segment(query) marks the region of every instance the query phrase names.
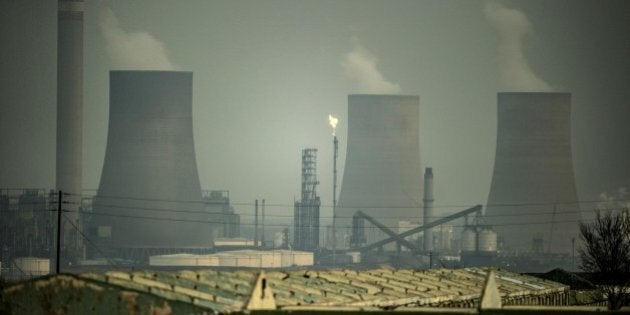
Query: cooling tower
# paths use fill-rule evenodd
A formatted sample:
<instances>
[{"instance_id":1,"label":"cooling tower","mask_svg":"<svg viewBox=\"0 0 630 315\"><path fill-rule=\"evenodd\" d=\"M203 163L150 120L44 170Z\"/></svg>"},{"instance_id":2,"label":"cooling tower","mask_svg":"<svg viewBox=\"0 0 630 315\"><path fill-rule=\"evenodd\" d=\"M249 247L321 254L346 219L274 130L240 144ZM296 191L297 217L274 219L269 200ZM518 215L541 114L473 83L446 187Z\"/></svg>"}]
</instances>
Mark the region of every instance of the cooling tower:
<instances>
[{"instance_id":1,"label":"cooling tower","mask_svg":"<svg viewBox=\"0 0 630 315\"><path fill-rule=\"evenodd\" d=\"M105 231L101 237L111 237L111 246L115 248L126 247L155 247L162 248L211 246L212 242L208 214L204 213L194 148L192 122L192 73L167 71L110 71L110 102L109 127L105 159L98 193L94 203L94 218L100 231Z\"/></svg>"},{"instance_id":2,"label":"cooling tower","mask_svg":"<svg viewBox=\"0 0 630 315\"><path fill-rule=\"evenodd\" d=\"M498 93L498 123L496 153L493 177L486 210L487 222L493 225L507 250L532 250L536 238L538 245L542 239L544 252L571 252L571 239L578 235L578 222L581 218L575 184L572 159L570 136L571 93Z\"/></svg>"},{"instance_id":3,"label":"cooling tower","mask_svg":"<svg viewBox=\"0 0 630 315\"><path fill-rule=\"evenodd\" d=\"M342 184L336 210L336 228L337 248L347 248L353 214L359 209L392 229L398 226L398 221L419 221L422 213L422 173L420 163L419 136L419 97L398 95L348 95L348 126L347 151ZM368 243L385 237L370 225L366 223L365 232Z\"/></svg>"},{"instance_id":4,"label":"cooling tower","mask_svg":"<svg viewBox=\"0 0 630 315\"><path fill-rule=\"evenodd\" d=\"M83 21L84 5L83 0L59 0L58 4L57 61L57 123L56 146L56 185L57 189L69 194L64 200L71 202L65 207L70 211L66 214L71 220L76 222L78 215L78 205L80 199L82 180L82 144L83 60Z\"/></svg>"}]
</instances>

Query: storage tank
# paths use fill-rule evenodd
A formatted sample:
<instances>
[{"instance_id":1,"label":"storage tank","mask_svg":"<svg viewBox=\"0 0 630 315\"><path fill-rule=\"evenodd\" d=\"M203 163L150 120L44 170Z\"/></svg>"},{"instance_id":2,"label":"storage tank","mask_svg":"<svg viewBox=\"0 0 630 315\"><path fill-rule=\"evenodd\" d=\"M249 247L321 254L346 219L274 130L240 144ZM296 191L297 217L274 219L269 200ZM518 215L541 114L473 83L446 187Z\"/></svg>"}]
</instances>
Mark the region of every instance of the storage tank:
<instances>
[{"instance_id":1,"label":"storage tank","mask_svg":"<svg viewBox=\"0 0 630 315\"><path fill-rule=\"evenodd\" d=\"M419 143L419 95L366 95L348 95L348 123L347 150L343 178L336 208L336 239L337 249L347 247L349 242L344 242L351 235L352 217L359 209L389 227L396 227L399 220L404 220L420 222L422 215L422 193L423 187ZM364 233L369 244L387 236L383 233Z\"/></svg>"},{"instance_id":2,"label":"storage tank","mask_svg":"<svg viewBox=\"0 0 630 315\"><path fill-rule=\"evenodd\" d=\"M487 252L497 252L497 235L495 231L490 227L482 227L478 232L478 251Z\"/></svg>"},{"instance_id":3,"label":"storage tank","mask_svg":"<svg viewBox=\"0 0 630 315\"><path fill-rule=\"evenodd\" d=\"M477 237L476 228L471 226L467 226L463 229L461 239L461 248L462 252L475 252L477 249Z\"/></svg>"},{"instance_id":4,"label":"storage tank","mask_svg":"<svg viewBox=\"0 0 630 315\"><path fill-rule=\"evenodd\" d=\"M209 213L204 209L195 154L192 121L192 72L166 71L110 71L110 102L109 125L106 153L98 192L93 204L94 214L93 222L98 226L111 226L111 247L157 248L208 247L213 245Z\"/></svg>"},{"instance_id":5,"label":"storage tank","mask_svg":"<svg viewBox=\"0 0 630 315\"><path fill-rule=\"evenodd\" d=\"M29 257L22 257L14 259L15 267L18 269L16 275L20 276L35 277L47 275L50 273L50 259L45 258Z\"/></svg>"}]
</instances>

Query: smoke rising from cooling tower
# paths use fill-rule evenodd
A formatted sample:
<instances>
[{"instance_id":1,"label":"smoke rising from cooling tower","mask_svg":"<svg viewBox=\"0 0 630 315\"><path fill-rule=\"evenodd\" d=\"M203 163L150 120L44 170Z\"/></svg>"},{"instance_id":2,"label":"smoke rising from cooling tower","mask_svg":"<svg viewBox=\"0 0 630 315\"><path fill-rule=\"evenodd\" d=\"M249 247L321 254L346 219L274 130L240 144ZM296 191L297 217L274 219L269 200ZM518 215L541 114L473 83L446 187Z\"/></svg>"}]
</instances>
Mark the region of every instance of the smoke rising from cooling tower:
<instances>
[{"instance_id":1,"label":"smoke rising from cooling tower","mask_svg":"<svg viewBox=\"0 0 630 315\"><path fill-rule=\"evenodd\" d=\"M113 68L124 70L175 70L177 67L170 61L164 44L149 33L144 31L129 32L123 29L119 24L119 22L112 9L108 8L103 8L100 15L99 25L103 36L106 42L106 50L111 60Z\"/></svg>"},{"instance_id":2,"label":"smoke rising from cooling tower","mask_svg":"<svg viewBox=\"0 0 630 315\"><path fill-rule=\"evenodd\" d=\"M526 15L519 10L507 8L497 3L489 2L485 4L484 12L485 16L494 26L500 34L501 39L501 43L498 49L501 62L501 72L503 84L507 90L514 91L531 91L550 92L555 89L535 74L529 65L523 51L523 39L528 33L532 32L532 27L530 22Z\"/></svg>"},{"instance_id":3,"label":"smoke rising from cooling tower","mask_svg":"<svg viewBox=\"0 0 630 315\"><path fill-rule=\"evenodd\" d=\"M401 93L401 89L399 85L386 80L377 67L378 61L376 57L355 40L355 45L353 50L345 55L342 64L345 74L348 78L352 79L355 84L356 92L364 94L397 94Z\"/></svg>"}]
</instances>

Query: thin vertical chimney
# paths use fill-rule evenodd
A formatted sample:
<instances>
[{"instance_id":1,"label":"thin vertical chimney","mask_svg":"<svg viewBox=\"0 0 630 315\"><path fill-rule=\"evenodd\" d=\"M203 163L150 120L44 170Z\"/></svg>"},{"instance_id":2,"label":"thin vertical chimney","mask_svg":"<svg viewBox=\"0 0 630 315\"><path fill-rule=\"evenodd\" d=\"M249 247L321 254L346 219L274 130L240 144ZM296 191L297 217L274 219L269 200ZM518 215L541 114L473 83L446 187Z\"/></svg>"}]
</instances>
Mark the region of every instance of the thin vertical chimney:
<instances>
[{"instance_id":1,"label":"thin vertical chimney","mask_svg":"<svg viewBox=\"0 0 630 315\"><path fill-rule=\"evenodd\" d=\"M425 170L424 179L424 196L423 200L424 210L424 220L423 224L425 225L434 221L433 205L434 201L433 190L433 173L431 167L427 167ZM433 228L424 231L424 247L425 251L429 251L433 250Z\"/></svg>"}]
</instances>

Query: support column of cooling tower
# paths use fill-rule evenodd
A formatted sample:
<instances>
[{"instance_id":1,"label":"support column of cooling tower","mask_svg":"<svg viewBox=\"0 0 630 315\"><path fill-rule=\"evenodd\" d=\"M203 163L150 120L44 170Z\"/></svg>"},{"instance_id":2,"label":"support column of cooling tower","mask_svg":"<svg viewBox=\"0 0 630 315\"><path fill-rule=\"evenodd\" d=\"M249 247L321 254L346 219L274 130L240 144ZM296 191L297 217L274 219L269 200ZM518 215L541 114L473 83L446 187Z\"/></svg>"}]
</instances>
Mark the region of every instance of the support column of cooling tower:
<instances>
[{"instance_id":1,"label":"support column of cooling tower","mask_svg":"<svg viewBox=\"0 0 630 315\"><path fill-rule=\"evenodd\" d=\"M57 60L57 120L56 143L56 189L68 194L65 199L71 202L66 205L68 219L74 224L79 218L78 212L82 187L82 152L83 90L83 26L84 4L83 0L59 0L58 5ZM81 245L77 242L76 247Z\"/></svg>"},{"instance_id":2,"label":"support column of cooling tower","mask_svg":"<svg viewBox=\"0 0 630 315\"><path fill-rule=\"evenodd\" d=\"M333 264L337 263L336 262L336 253L335 255L337 241L336 236L336 202L337 180L337 168L338 146L338 140L336 136L334 136L333 144L334 144L333 167L333 225L332 229L333 237L333 242L332 246L333 250Z\"/></svg>"},{"instance_id":3,"label":"support column of cooling tower","mask_svg":"<svg viewBox=\"0 0 630 315\"><path fill-rule=\"evenodd\" d=\"M424 196L423 200L424 210L424 219L423 224L425 225L434 221L433 205L434 201L433 194L433 173L431 167L427 167L425 170L424 179ZM433 228L424 231L424 251L433 251Z\"/></svg>"},{"instance_id":4,"label":"support column of cooling tower","mask_svg":"<svg viewBox=\"0 0 630 315\"><path fill-rule=\"evenodd\" d=\"M256 198L255 204L254 223L254 247L258 247L258 201Z\"/></svg>"}]
</instances>

